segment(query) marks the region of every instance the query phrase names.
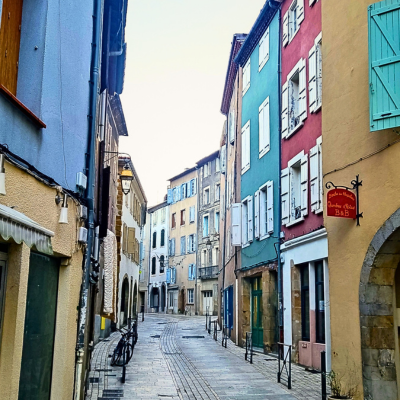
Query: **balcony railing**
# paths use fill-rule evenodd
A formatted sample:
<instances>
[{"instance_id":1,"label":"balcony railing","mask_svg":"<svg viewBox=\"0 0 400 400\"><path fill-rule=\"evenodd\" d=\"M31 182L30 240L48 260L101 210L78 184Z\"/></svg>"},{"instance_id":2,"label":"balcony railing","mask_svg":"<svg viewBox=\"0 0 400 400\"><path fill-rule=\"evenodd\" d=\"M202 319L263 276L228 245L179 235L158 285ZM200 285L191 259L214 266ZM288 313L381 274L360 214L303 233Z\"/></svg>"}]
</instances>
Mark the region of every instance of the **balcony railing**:
<instances>
[{"instance_id":1,"label":"balcony railing","mask_svg":"<svg viewBox=\"0 0 400 400\"><path fill-rule=\"evenodd\" d=\"M207 267L199 268L199 279L213 279L218 277L218 266L209 266L211 267Z\"/></svg>"}]
</instances>

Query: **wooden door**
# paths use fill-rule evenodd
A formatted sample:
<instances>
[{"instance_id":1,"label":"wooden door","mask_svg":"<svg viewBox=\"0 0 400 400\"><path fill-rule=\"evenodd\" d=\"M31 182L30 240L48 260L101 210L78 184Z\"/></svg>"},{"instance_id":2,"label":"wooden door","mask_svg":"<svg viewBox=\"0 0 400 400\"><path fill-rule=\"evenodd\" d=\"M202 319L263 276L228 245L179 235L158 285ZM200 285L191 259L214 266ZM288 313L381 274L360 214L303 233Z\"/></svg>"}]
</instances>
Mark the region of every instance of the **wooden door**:
<instances>
[{"instance_id":1,"label":"wooden door","mask_svg":"<svg viewBox=\"0 0 400 400\"><path fill-rule=\"evenodd\" d=\"M263 347L263 326L262 321L263 317L262 296L262 285L261 277L259 277L254 279L252 283L251 310L252 333L253 347Z\"/></svg>"}]
</instances>

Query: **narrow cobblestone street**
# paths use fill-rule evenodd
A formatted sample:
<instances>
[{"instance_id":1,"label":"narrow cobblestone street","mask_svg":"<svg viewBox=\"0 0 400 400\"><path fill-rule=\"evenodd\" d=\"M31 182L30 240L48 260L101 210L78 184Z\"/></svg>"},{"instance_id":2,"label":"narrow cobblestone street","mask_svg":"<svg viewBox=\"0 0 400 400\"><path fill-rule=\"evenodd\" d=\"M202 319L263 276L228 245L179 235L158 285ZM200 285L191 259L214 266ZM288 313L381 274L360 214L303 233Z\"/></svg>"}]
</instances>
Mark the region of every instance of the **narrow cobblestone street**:
<instances>
[{"instance_id":1,"label":"narrow cobblestone street","mask_svg":"<svg viewBox=\"0 0 400 400\"><path fill-rule=\"evenodd\" d=\"M139 339L135 347L133 357L127 367L126 384L121 383L122 367L110 367L110 356L120 337L119 333L115 333L109 338L99 343L95 348L90 375L87 400L114 399L122 397L128 399L218 399L225 400L266 399L283 400L308 399L316 400L322 398L318 395L319 385L319 374L312 374L297 366L293 368L293 389L289 391L285 386L276 383L277 360L259 353L254 356L254 364L244 361L244 349L238 347L228 340L228 348L221 347L221 332L218 332L218 342L205 330L205 317L170 316L150 314L145 316L145 322L139 322L138 331Z\"/></svg>"}]
</instances>

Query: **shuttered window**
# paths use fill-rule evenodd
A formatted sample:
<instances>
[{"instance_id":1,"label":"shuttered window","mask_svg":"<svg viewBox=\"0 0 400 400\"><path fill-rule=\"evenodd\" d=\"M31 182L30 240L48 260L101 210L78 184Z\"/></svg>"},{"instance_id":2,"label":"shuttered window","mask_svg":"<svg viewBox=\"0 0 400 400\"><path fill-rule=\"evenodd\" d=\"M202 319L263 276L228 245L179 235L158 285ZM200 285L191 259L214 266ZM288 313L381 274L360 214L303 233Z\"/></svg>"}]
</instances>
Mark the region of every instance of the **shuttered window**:
<instances>
[{"instance_id":1,"label":"shuttered window","mask_svg":"<svg viewBox=\"0 0 400 400\"><path fill-rule=\"evenodd\" d=\"M317 213L322 212L323 208L323 187L322 164L322 137L317 139L317 145L310 149L310 185L311 211Z\"/></svg>"},{"instance_id":2,"label":"shuttered window","mask_svg":"<svg viewBox=\"0 0 400 400\"><path fill-rule=\"evenodd\" d=\"M273 228L274 219L273 214L273 181L268 181L256 192L258 200L257 201L255 195L255 201L258 202L258 205L255 204L255 215L258 211L258 216L257 221L255 220L255 231L259 230L258 231L258 236L260 240L262 240L270 236L274 229Z\"/></svg>"},{"instance_id":3,"label":"shuttered window","mask_svg":"<svg viewBox=\"0 0 400 400\"><path fill-rule=\"evenodd\" d=\"M231 236L231 244L234 246L241 246L242 242L241 237L241 218L242 210L241 212L242 204L240 203L233 203L231 209L231 235L229 235L228 236L228 240L230 236Z\"/></svg>"},{"instance_id":4,"label":"shuttered window","mask_svg":"<svg viewBox=\"0 0 400 400\"><path fill-rule=\"evenodd\" d=\"M283 25L282 30L283 34L282 39L282 45L285 46L289 44L296 34L300 28L300 25L304 19L304 0L293 0L289 8L284 15L283 20Z\"/></svg>"},{"instance_id":5,"label":"shuttered window","mask_svg":"<svg viewBox=\"0 0 400 400\"><path fill-rule=\"evenodd\" d=\"M191 223L195 222L195 206L191 206L189 210L190 218L189 216L190 220L190 224Z\"/></svg>"},{"instance_id":6,"label":"shuttered window","mask_svg":"<svg viewBox=\"0 0 400 400\"><path fill-rule=\"evenodd\" d=\"M269 96L264 101L259 108L259 158L263 157L270 149L270 117Z\"/></svg>"},{"instance_id":7,"label":"shuttered window","mask_svg":"<svg viewBox=\"0 0 400 400\"><path fill-rule=\"evenodd\" d=\"M268 60L269 58L269 26L261 39L259 43L259 71L261 71L261 70Z\"/></svg>"},{"instance_id":8,"label":"shuttered window","mask_svg":"<svg viewBox=\"0 0 400 400\"><path fill-rule=\"evenodd\" d=\"M250 70L251 66L250 61L250 57L249 59L243 68L242 75L243 73L243 80L242 85L243 87L242 92L242 96L244 96L247 91L250 87Z\"/></svg>"},{"instance_id":9,"label":"shuttered window","mask_svg":"<svg viewBox=\"0 0 400 400\"><path fill-rule=\"evenodd\" d=\"M315 40L315 43L309 52L309 56L308 81L309 105L309 109L311 113L315 112L319 110L322 104L322 55L321 51L322 43L322 33L320 33Z\"/></svg>"},{"instance_id":10,"label":"shuttered window","mask_svg":"<svg viewBox=\"0 0 400 400\"><path fill-rule=\"evenodd\" d=\"M231 109L228 116L228 123L229 141L231 143L233 143L235 138L235 128L236 124L235 117L235 110L233 109Z\"/></svg>"},{"instance_id":11,"label":"shuttered window","mask_svg":"<svg viewBox=\"0 0 400 400\"><path fill-rule=\"evenodd\" d=\"M128 249L127 249L129 254L134 254L136 249L136 241L135 232L135 228L128 228Z\"/></svg>"},{"instance_id":12,"label":"shuttered window","mask_svg":"<svg viewBox=\"0 0 400 400\"><path fill-rule=\"evenodd\" d=\"M182 236L184 237L181 237L180 242L180 253L181 255L185 255L186 253L186 236Z\"/></svg>"},{"instance_id":13,"label":"shuttered window","mask_svg":"<svg viewBox=\"0 0 400 400\"><path fill-rule=\"evenodd\" d=\"M244 126L242 129L242 141L241 146L242 144L241 155L242 168L241 173L244 174L250 167L250 121L248 121Z\"/></svg>"},{"instance_id":14,"label":"shuttered window","mask_svg":"<svg viewBox=\"0 0 400 400\"><path fill-rule=\"evenodd\" d=\"M242 234L241 232L242 240L242 247L246 247L252 242L254 237L254 233L253 228L254 230L253 209L253 197L248 195L242 202L241 212L242 212L241 218L241 222Z\"/></svg>"},{"instance_id":15,"label":"shuttered window","mask_svg":"<svg viewBox=\"0 0 400 400\"><path fill-rule=\"evenodd\" d=\"M370 131L376 131L400 126L400 54L399 35L400 13L400 1L390 2L386 0L370 5L368 9L368 30L369 52L369 74L370 125Z\"/></svg>"}]
</instances>

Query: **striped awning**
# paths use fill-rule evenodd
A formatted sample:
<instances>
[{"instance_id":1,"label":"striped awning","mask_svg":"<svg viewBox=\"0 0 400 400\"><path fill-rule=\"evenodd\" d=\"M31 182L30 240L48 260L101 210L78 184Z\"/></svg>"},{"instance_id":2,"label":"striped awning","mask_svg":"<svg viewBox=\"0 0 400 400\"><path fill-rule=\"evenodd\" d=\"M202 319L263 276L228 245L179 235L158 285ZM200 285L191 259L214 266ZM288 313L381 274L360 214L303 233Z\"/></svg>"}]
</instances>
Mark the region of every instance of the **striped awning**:
<instances>
[{"instance_id":1,"label":"striped awning","mask_svg":"<svg viewBox=\"0 0 400 400\"><path fill-rule=\"evenodd\" d=\"M35 247L37 251L47 254L53 254L51 239L54 235L53 231L48 230L29 218L24 214L4 205L0 204L0 235L5 240L12 238L15 242L19 244L23 242L31 248Z\"/></svg>"}]
</instances>

